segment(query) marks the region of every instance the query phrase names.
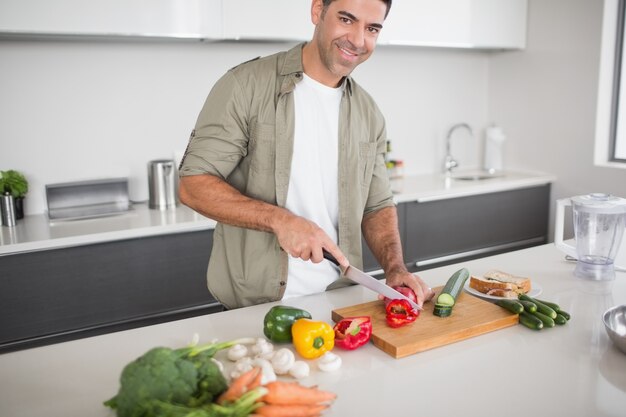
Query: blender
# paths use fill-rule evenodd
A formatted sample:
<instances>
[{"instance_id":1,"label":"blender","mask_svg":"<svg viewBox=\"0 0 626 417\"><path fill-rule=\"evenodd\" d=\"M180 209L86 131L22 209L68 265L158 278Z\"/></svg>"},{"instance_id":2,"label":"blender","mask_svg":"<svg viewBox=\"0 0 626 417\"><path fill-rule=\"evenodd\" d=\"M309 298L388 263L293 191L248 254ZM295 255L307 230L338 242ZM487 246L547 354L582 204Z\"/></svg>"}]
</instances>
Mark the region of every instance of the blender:
<instances>
[{"instance_id":1,"label":"blender","mask_svg":"<svg viewBox=\"0 0 626 417\"><path fill-rule=\"evenodd\" d=\"M577 260L574 275L586 279L598 281L615 280L615 270L626 271L624 267L614 266L614 261L619 249L626 223L626 199L602 193L594 193L557 200L557 207L555 219L555 245L567 255ZM566 206L572 206L575 246L569 245L563 241L564 211Z\"/></svg>"}]
</instances>

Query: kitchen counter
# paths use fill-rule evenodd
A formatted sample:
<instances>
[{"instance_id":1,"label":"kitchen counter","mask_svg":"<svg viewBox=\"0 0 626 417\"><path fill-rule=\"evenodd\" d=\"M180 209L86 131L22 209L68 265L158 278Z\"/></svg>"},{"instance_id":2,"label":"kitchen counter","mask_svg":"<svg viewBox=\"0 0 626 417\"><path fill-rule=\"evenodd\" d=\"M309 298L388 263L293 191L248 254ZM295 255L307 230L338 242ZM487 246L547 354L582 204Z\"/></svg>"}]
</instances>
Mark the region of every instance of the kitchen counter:
<instances>
[{"instance_id":1,"label":"kitchen counter","mask_svg":"<svg viewBox=\"0 0 626 417\"><path fill-rule=\"evenodd\" d=\"M600 316L610 306L626 303L626 273L617 273L617 280L608 283L588 282L572 276L574 265L564 260L564 255L551 244L420 272L421 276L432 286L442 285L453 272L464 266L477 275L495 268L530 277L544 290L541 297L558 303L573 316L567 325L536 331L518 325L399 359L394 359L371 344L354 351L334 350L343 360L343 367L335 373L321 373L312 362L312 374L300 382L338 393L338 398L324 416L355 416L426 415L527 417L531 415L581 417L623 416L626 408L626 357L609 341ZM0 415L13 417L43 415L50 417L71 415L106 416L114 414L101 404L117 392L119 376L124 365L154 346L180 347L188 343L196 332L204 343L216 338L222 341L242 337L262 337L262 318L274 303L245 308L0 355ZM362 287L354 286L310 296L291 299L282 303L308 309L315 319L331 322L331 310L373 300L377 295ZM224 360L225 351L216 356Z\"/></svg>"},{"instance_id":2,"label":"kitchen counter","mask_svg":"<svg viewBox=\"0 0 626 417\"><path fill-rule=\"evenodd\" d=\"M50 221L46 214L29 215L18 221L16 227L0 227L0 256L18 253L75 246L173 233L180 233L214 228L216 222L197 213L182 204L173 209L160 211L148 209L147 203L134 204L129 212L114 216L79 220ZM419 201L428 201L482 194L535 186L551 183L555 178L550 175L538 173L506 172L502 176L476 181L457 180L448 178L441 174L411 176L399 179L392 180L392 188L396 202Z\"/></svg>"},{"instance_id":3,"label":"kitchen counter","mask_svg":"<svg viewBox=\"0 0 626 417\"><path fill-rule=\"evenodd\" d=\"M53 221L49 220L46 214L30 215L18 221L15 227L0 227L0 256L9 254L67 247L167 234L187 232L214 228L216 222L201 215L183 205L179 205L174 209L162 210L149 209L147 203L133 204L130 211L113 216L76 220L69 220Z\"/></svg>"}]
</instances>

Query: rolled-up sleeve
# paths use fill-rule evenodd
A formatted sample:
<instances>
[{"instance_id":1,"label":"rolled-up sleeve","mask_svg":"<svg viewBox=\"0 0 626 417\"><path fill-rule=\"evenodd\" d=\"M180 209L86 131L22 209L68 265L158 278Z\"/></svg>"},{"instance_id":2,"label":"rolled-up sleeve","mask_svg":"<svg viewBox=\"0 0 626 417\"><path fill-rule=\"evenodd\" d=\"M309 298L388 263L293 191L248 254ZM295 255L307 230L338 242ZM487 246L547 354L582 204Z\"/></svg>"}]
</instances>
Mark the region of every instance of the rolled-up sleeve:
<instances>
[{"instance_id":1,"label":"rolled-up sleeve","mask_svg":"<svg viewBox=\"0 0 626 417\"><path fill-rule=\"evenodd\" d=\"M229 71L216 83L209 94L199 115L179 168L179 176L210 174L226 179L243 158L247 155L248 143L248 108L243 90L233 73Z\"/></svg>"}]
</instances>

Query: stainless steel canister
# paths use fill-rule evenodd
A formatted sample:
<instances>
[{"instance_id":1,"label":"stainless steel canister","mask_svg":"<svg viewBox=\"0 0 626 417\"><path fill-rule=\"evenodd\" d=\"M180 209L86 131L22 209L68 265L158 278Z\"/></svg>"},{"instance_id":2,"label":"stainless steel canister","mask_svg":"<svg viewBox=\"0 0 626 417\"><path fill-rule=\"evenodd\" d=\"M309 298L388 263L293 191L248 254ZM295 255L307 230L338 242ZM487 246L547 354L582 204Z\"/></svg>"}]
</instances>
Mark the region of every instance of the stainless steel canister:
<instances>
[{"instance_id":1,"label":"stainless steel canister","mask_svg":"<svg viewBox=\"0 0 626 417\"><path fill-rule=\"evenodd\" d=\"M177 198L178 180L176 167L174 160L155 160L148 163L149 199L149 207L155 209L163 210L175 207L177 203Z\"/></svg>"},{"instance_id":2,"label":"stainless steel canister","mask_svg":"<svg viewBox=\"0 0 626 417\"><path fill-rule=\"evenodd\" d=\"M13 196L8 193L0 196L0 203L1 225L11 227L16 225L15 201Z\"/></svg>"}]
</instances>

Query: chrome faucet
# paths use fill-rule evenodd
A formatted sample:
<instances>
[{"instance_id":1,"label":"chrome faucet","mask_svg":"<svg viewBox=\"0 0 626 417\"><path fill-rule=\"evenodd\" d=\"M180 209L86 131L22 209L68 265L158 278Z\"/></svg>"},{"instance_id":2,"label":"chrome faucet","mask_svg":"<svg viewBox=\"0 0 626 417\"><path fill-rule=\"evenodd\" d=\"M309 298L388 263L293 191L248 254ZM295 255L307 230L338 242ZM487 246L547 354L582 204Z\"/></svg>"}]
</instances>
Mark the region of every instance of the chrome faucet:
<instances>
[{"instance_id":1,"label":"chrome faucet","mask_svg":"<svg viewBox=\"0 0 626 417\"><path fill-rule=\"evenodd\" d=\"M458 167L458 161L452 157L450 148L451 138L453 134L456 130L460 128L464 128L468 130L469 134L472 135L472 130L470 126L466 123L459 123L452 126L449 130L446 137L446 154L444 164L444 172L446 175L450 175L454 168Z\"/></svg>"}]
</instances>

